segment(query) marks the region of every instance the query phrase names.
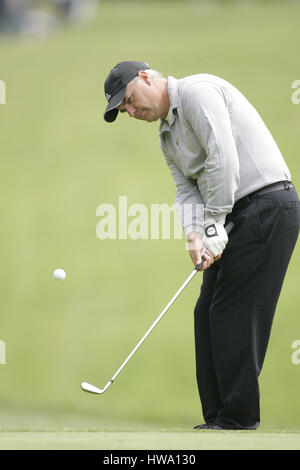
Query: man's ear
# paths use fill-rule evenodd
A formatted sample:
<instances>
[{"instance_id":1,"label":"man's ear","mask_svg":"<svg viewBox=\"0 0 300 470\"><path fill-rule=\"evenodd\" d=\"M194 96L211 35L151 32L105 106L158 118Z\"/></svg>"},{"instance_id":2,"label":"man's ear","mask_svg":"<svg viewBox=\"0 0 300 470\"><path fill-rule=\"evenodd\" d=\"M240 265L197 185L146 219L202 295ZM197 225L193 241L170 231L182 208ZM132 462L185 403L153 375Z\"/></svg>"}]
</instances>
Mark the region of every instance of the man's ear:
<instances>
[{"instance_id":1,"label":"man's ear","mask_svg":"<svg viewBox=\"0 0 300 470\"><path fill-rule=\"evenodd\" d=\"M149 87L151 84L151 83L149 75L147 74L146 70L140 70L138 73L139 78L141 78Z\"/></svg>"}]
</instances>

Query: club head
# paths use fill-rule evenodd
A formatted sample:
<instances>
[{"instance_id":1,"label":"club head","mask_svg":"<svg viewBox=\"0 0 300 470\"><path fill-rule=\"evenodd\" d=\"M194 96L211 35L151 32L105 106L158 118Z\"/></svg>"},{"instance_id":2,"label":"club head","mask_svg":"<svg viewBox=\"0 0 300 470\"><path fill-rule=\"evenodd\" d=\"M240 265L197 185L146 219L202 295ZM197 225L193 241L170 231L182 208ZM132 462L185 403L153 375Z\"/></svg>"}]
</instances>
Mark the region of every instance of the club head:
<instances>
[{"instance_id":1,"label":"club head","mask_svg":"<svg viewBox=\"0 0 300 470\"><path fill-rule=\"evenodd\" d=\"M86 382L82 382L81 385L82 390L90 393L97 394L103 394L111 384L112 382L113 381L109 381L103 389L99 389L99 388L93 385Z\"/></svg>"}]
</instances>

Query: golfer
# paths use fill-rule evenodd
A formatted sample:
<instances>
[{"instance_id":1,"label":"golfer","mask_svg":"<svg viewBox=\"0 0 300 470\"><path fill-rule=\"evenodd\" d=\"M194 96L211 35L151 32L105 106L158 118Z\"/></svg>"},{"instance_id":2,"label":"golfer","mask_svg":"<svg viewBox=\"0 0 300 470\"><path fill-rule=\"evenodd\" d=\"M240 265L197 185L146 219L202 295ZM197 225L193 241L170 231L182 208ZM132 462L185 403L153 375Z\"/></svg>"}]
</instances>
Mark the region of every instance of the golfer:
<instances>
[{"instance_id":1,"label":"golfer","mask_svg":"<svg viewBox=\"0 0 300 470\"><path fill-rule=\"evenodd\" d=\"M143 62L128 61L117 64L110 72L105 82L105 93L108 103L104 116L107 122L113 122L119 113L126 113L131 117L149 122L160 120L159 135L162 152L173 176L176 187L176 201L193 264L197 267L204 258L201 292L194 313L197 382L205 422L194 429L256 429L260 423L260 396L258 379L262 368L270 335L273 318L287 269L299 232L300 208L297 193L291 181L290 172L278 147L259 114L243 95L231 84L221 78L208 74L199 74L179 79L170 76L166 78ZM184 205L204 207L204 217L199 217L199 211L193 211L185 217ZM226 230L227 225L233 227L229 235Z\"/></svg>"}]
</instances>

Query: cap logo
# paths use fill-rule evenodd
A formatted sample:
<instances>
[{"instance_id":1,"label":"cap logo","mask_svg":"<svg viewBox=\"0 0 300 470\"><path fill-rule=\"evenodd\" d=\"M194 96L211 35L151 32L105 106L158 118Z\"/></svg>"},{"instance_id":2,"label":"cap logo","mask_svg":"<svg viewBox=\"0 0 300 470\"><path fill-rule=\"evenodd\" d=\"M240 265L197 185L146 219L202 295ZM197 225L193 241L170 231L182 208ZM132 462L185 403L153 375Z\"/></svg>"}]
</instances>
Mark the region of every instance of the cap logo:
<instances>
[{"instance_id":1,"label":"cap logo","mask_svg":"<svg viewBox=\"0 0 300 470\"><path fill-rule=\"evenodd\" d=\"M111 95L107 93L106 94L107 101L109 101L111 97Z\"/></svg>"}]
</instances>

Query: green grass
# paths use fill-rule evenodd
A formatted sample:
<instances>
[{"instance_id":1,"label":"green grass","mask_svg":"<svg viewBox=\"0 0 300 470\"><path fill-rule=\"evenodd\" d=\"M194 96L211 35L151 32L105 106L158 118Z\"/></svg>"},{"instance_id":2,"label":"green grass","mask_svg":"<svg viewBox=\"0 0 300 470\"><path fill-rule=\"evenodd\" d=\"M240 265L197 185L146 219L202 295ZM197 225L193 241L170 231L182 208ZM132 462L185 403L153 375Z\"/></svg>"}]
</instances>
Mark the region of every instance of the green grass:
<instances>
[{"instance_id":1,"label":"green grass","mask_svg":"<svg viewBox=\"0 0 300 470\"><path fill-rule=\"evenodd\" d=\"M96 236L96 208L103 202L116 204L120 195L127 195L129 204L174 203L175 188L159 148L157 126L122 118L112 125L105 123L102 116L106 104L102 83L115 62L128 59L146 60L152 67L179 78L189 74L203 72L219 75L235 84L258 109L280 146L297 187L300 181L299 138L300 107L291 103L291 83L299 77L298 56L300 3L294 2L227 2L197 2L169 3L147 2L101 2L99 16L94 22L79 29L68 28L42 41L0 38L0 79L6 82L8 104L0 106L1 152L1 229L0 234L1 260L0 339L6 343L7 365L0 365L0 428L20 429L18 415L29 409L21 429L32 429L35 414L44 411L39 423L41 429L48 429L48 421L55 427L83 427L77 422L84 416L94 416L93 429L113 421L128 429L129 424L188 429L202 420L195 375L193 328L193 310L201 283L201 274L196 277L103 397L88 396L81 391L80 382L84 380L104 386L191 271L192 265L183 240L99 240ZM261 415L263 430L300 428L299 385L299 367L291 363L292 342L300 337L299 300L299 243L289 268L275 318L270 344L261 378ZM52 272L57 266L66 269L67 277L63 284L53 281ZM59 416L65 412L80 417L73 426L66 426Z\"/></svg>"},{"instance_id":2,"label":"green grass","mask_svg":"<svg viewBox=\"0 0 300 470\"><path fill-rule=\"evenodd\" d=\"M282 432L274 431L270 432L252 431L198 431L186 432L170 430L143 430L129 431L125 430L117 432L112 430L75 430L35 431L25 430L6 432L0 432L0 449L18 449L23 450L34 449L47 450L45 449L92 450L100 449L105 450L208 450L300 450L300 433L292 432Z\"/></svg>"},{"instance_id":3,"label":"green grass","mask_svg":"<svg viewBox=\"0 0 300 470\"><path fill-rule=\"evenodd\" d=\"M146 450L150 449L159 450L208 450L212 449L229 450L257 449L259 450L300 449L300 429L266 429L262 427L254 431L233 431L193 430L193 426L200 423L202 419L190 421L187 425L173 426L157 425L139 422L133 419L125 421L121 416L117 419L106 419L97 414L89 415L82 413L71 413L43 410L11 408L0 412L0 449L64 449L77 450L84 449L119 450Z\"/></svg>"}]
</instances>

